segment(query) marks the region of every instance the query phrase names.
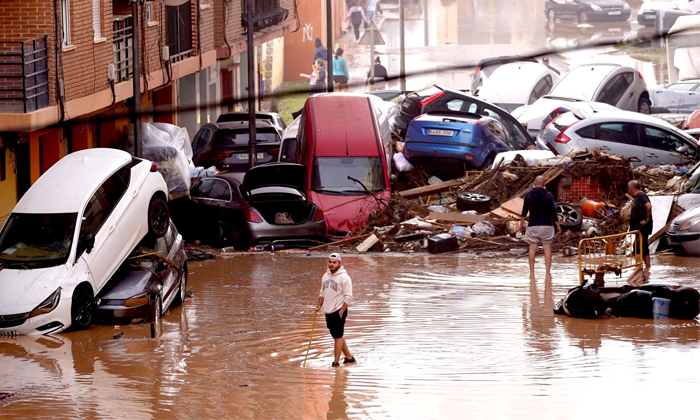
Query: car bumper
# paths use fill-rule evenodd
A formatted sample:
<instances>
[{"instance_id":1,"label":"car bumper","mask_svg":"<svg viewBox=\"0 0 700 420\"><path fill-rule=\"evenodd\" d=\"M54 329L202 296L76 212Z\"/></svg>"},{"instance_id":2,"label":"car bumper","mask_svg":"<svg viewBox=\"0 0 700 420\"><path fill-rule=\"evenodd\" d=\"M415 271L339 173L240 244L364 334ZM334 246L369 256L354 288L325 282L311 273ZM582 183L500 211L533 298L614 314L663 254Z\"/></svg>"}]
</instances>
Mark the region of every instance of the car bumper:
<instances>
[{"instance_id":1,"label":"car bumper","mask_svg":"<svg viewBox=\"0 0 700 420\"><path fill-rule=\"evenodd\" d=\"M652 26L655 24L656 18L656 12L644 12L646 13L639 14L637 17L637 22L642 25L647 26Z\"/></svg>"},{"instance_id":2,"label":"car bumper","mask_svg":"<svg viewBox=\"0 0 700 420\"><path fill-rule=\"evenodd\" d=\"M627 9L628 10L621 10L619 14L611 14L619 11L590 11L586 12L588 17L588 21L621 21L628 20L631 14L631 10Z\"/></svg>"},{"instance_id":3,"label":"car bumper","mask_svg":"<svg viewBox=\"0 0 700 420\"><path fill-rule=\"evenodd\" d=\"M248 245L253 245L265 242L287 242L322 241L326 234L326 224L324 220L320 220L298 225L275 225L264 222L262 223L248 223L247 242Z\"/></svg>"},{"instance_id":4,"label":"car bumper","mask_svg":"<svg viewBox=\"0 0 700 420\"><path fill-rule=\"evenodd\" d=\"M144 318L148 317L153 309L153 305L149 303L144 305L133 307L127 307L120 305L101 305L96 308L95 316L102 321L114 319L125 319Z\"/></svg>"},{"instance_id":5,"label":"car bumper","mask_svg":"<svg viewBox=\"0 0 700 420\"><path fill-rule=\"evenodd\" d=\"M675 246L683 248L685 254L691 255L700 256L700 233L694 232L680 233L682 232L667 232L668 240L669 244Z\"/></svg>"},{"instance_id":6,"label":"car bumper","mask_svg":"<svg viewBox=\"0 0 700 420\"><path fill-rule=\"evenodd\" d=\"M434 144L416 142L412 142L404 146L404 155L411 163L429 160L434 164L440 164L434 159L458 162L465 162L474 168L481 167L487 154L480 150L472 147L457 144L453 145L446 144L442 144L438 147Z\"/></svg>"},{"instance_id":7,"label":"car bumper","mask_svg":"<svg viewBox=\"0 0 700 420\"><path fill-rule=\"evenodd\" d=\"M71 311L70 311L72 299L65 299L62 297L57 307L51 312L26 319L18 325L14 322L3 321L0 331L0 336L35 335L42 335L61 332L70 326L71 318Z\"/></svg>"}]
</instances>

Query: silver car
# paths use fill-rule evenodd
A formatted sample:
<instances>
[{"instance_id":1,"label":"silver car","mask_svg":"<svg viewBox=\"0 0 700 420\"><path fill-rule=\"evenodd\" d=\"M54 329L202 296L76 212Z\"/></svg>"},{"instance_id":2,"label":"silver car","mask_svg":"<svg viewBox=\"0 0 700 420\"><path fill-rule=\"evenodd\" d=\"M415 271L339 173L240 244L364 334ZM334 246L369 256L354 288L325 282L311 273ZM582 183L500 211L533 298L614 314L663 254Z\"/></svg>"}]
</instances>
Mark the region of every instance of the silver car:
<instances>
[{"instance_id":1,"label":"silver car","mask_svg":"<svg viewBox=\"0 0 700 420\"><path fill-rule=\"evenodd\" d=\"M650 90L651 96L654 106L664 108L670 112L683 113L691 113L700 108L700 79L693 79L670 84L660 85Z\"/></svg>"},{"instance_id":2,"label":"silver car","mask_svg":"<svg viewBox=\"0 0 700 420\"><path fill-rule=\"evenodd\" d=\"M650 114L651 104L645 83L640 72L630 67L622 66L615 64L589 64L576 67L564 76L560 80L548 94L541 97L531 105L518 108L511 113L520 123L528 127L528 132L534 136L539 130L543 119L553 110L561 106L572 108L578 108L577 103L596 102L607 104L623 110L636 111L645 114Z\"/></svg>"},{"instance_id":3,"label":"silver car","mask_svg":"<svg viewBox=\"0 0 700 420\"><path fill-rule=\"evenodd\" d=\"M682 213L675 218L667 232L670 244L679 248L682 248L684 253L689 255L700 256L700 206L697 206Z\"/></svg>"},{"instance_id":4,"label":"silver car","mask_svg":"<svg viewBox=\"0 0 700 420\"><path fill-rule=\"evenodd\" d=\"M649 116L632 112L615 110L591 113L582 109L562 114L547 124L537 138L538 149L546 148L561 156L573 151L595 148L600 148L607 153L626 158L636 158L635 166L644 165L679 164L698 159L698 143L694 138L662 120Z\"/></svg>"}]
</instances>

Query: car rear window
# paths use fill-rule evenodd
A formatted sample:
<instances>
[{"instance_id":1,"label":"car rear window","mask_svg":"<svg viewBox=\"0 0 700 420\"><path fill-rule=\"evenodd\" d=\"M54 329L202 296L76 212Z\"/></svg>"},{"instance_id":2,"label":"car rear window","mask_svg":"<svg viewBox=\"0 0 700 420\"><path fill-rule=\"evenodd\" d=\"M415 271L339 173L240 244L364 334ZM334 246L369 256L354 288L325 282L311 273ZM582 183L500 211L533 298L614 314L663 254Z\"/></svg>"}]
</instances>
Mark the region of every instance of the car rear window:
<instances>
[{"instance_id":1,"label":"car rear window","mask_svg":"<svg viewBox=\"0 0 700 420\"><path fill-rule=\"evenodd\" d=\"M246 128L245 130L218 130L215 135L214 144L221 147L230 147L244 145L248 144L249 137L249 133ZM265 130L258 129L256 132L256 138L258 142L280 142L280 137L276 130L272 129L263 129Z\"/></svg>"},{"instance_id":2,"label":"car rear window","mask_svg":"<svg viewBox=\"0 0 700 420\"><path fill-rule=\"evenodd\" d=\"M249 121L249 114L238 114L234 113L228 114L225 113L220 115L217 120L217 122L244 122ZM257 120L274 121L272 115L264 115L256 114L255 119Z\"/></svg>"},{"instance_id":3,"label":"car rear window","mask_svg":"<svg viewBox=\"0 0 700 420\"><path fill-rule=\"evenodd\" d=\"M600 65L596 66L581 66L572 70L565 76L560 81L549 94L549 96L577 98L588 100L592 100L596 91L605 78L616 68L615 66Z\"/></svg>"},{"instance_id":4,"label":"car rear window","mask_svg":"<svg viewBox=\"0 0 700 420\"><path fill-rule=\"evenodd\" d=\"M573 112L566 112L553 120L552 124L560 131L565 129L575 123L582 120L576 116Z\"/></svg>"}]
</instances>

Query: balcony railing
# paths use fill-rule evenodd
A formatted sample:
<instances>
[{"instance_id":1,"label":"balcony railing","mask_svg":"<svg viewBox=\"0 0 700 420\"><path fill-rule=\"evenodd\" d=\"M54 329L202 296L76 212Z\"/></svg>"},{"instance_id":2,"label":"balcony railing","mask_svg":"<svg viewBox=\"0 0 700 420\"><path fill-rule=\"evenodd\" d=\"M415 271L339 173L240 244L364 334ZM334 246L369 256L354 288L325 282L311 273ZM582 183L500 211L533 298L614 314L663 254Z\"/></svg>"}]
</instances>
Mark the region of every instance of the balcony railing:
<instances>
[{"instance_id":1,"label":"balcony railing","mask_svg":"<svg viewBox=\"0 0 700 420\"><path fill-rule=\"evenodd\" d=\"M179 6L167 6L167 41L169 49L170 58L173 63L189 57L194 53L192 31L192 21L191 4L188 2Z\"/></svg>"},{"instance_id":2,"label":"balcony railing","mask_svg":"<svg viewBox=\"0 0 700 420\"><path fill-rule=\"evenodd\" d=\"M129 79L132 75L133 61L133 51L132 47L133 39L133 20L131 15L126 15L113 18L113 47L115 70L116 81L121 81Z\"/></svg>"},{"instance_id":3,"label":"balcony railing","mask_svg":"<svg viewBox=\"0 0 700 420\"><path fill-rule=\"evenodd\" d=\"M28 113L49 106L48 53L47 35L32 40L12 42L0 42L0 112L9 113Z\"/></svg>"}]
</instances>

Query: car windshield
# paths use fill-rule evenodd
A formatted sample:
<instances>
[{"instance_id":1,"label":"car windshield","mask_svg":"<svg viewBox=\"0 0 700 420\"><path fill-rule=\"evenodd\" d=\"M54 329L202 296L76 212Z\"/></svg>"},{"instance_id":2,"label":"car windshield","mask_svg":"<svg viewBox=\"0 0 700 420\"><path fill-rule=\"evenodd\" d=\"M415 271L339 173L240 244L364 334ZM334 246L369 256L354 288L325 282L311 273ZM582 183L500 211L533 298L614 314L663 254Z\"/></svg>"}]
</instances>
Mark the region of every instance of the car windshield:
<instances>
[{"instance_id":1,"label":"car windshield","mask_svg":"<svg viewBox=\"0 0 700 420\"><path fill-rule=\"evenodd\" d=\"M559 97L589 100L594 100L594 96L597 89L606 77L617 67L614 66L600 65L598 66L581 66L572 70L565 76L560 81L547 96L554 97Z\"/></svg>"},{"instance_id":2,"label":"car windshield","mask_svg":"<svg viewBox=\"0 0 700 420\"><path fill-rule=\"evenodd\" d=\"M0 260L5 267L30 269L57 266L65 263L70 253L78 213L44 214L32 214L12 213L8 219L0 236Z\"/></svg>"},{"instance_id":3,"label":"car windshield","mask_svg":"<svg viewBox=\"0 0 700 420\"><path fill-rule=\"evenodd\" d=\"M437 94L443 92L443 90L433 86L430 87L420 91L417 91L416 94L417 95L422 98L427 98Z\"/></svg>"},{"instance_id":4,"label":"car windshield","mask_svg":"<svg viewBox=\"0 0 700 420\"><path fill-rule=\"evenodd\" d=\"M580 120L573 112L566 112L561 115L557 118L554 119L552 123L554 127L561 131L567 128Z\"/></svg>"},{"instance_id":5,"label":"car windshield","mask_svg":"<svg viewBox=\"0 0 700 420\"><path fill-rule=\"evenodd\" d=\"M379 192L385 190L386 184L381 159L377 157L320 157L315 159L312 176L312 190L323 193L349 194L366 194L363 186L348 178L353 178L361 182L371 192Z\"/></svg>"}]
</instances>

